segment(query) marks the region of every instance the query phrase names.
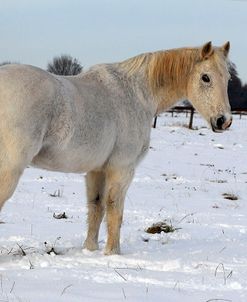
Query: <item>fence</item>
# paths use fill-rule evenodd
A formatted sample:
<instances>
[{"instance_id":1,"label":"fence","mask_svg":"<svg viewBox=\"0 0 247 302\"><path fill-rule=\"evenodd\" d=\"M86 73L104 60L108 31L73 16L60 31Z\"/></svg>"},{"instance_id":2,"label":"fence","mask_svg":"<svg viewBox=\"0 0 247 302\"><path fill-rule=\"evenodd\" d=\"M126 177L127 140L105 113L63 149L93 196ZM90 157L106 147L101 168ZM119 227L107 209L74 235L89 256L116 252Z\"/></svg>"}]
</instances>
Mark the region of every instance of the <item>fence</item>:
<instances>
[{"instance_id":1,"label":"fence","mask_svg":"<svg viewBox=\"0 0 247 302\"><path fill-rule=\"evenodd\" d=\"M192 106L176 106L167 111L168 113L169 111L172 115L172 117L174 113L188 113L189 117L189 122L188 127L189 129L193 129L193 121L195 110ZM239 108L233 108L232 113L233 114L239 114L241 120L242 115L247 115L247 109ZM155 116L153 126L153 128L156 128L158 116Z\"/></svg>"}]
</instances>

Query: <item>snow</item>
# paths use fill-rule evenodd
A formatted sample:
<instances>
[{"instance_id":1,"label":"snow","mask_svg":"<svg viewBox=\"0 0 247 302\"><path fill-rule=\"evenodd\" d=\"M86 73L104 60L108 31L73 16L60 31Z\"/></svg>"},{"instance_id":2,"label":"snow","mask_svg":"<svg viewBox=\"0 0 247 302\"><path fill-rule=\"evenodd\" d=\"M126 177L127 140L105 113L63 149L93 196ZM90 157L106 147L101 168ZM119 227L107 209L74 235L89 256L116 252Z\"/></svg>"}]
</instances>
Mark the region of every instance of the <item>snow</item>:
<instances>
[{"instance_id":1,"label":"snow","mask_svg":"<svg viewBox=\"0 0 247 302\"><path fill-rule=\"evenodd\" d=\"M122 255L104 256L103 252L106 236L105 225L100 232L100 250L93 253L81 249L86 233L86 211L84 175L55 173L31 168L27 168L13 196L5 205L0 216L0 301L19 301L24 302L91 301L146 301L189 302L224 301L245 302L247 298L247 207L246 203L247 183L247 117L235 116L231 129L221 134L213 133L199 116L195 116L194 124L198 130L190 130L183 126L188 120L183 113L173 117L168 113L158 119L158 127L152 130L150 152L137 169L135 177L126 197L124 222L122 228L121 241ZM153 224L161 221L165 221L178 229L172 233L149 234L144 231ZM55 219L52 215L65 212L68 219ZM237 196L237 200L224 199L224 193Z\"/></svg>"}]
</instances>

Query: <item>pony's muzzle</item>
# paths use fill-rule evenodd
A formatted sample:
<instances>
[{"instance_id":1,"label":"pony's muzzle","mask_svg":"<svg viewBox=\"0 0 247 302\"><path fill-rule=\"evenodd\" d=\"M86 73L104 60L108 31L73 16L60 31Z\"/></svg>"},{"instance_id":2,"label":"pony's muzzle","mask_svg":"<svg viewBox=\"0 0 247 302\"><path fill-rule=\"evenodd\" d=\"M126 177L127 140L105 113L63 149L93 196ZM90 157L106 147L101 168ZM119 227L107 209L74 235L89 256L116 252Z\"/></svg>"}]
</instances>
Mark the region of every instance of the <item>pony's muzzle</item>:
<instances>
[{"instance_id":1,"label":"pony's muzzle","mask_svg":"<svg viewBox=\"0 0 247 302\"><path fill-rule=\"evenodd\" d=\"M232 122L232 117L227 118L226 116L222 115L215 119L211 119L211 126L213 131L216 132L221 132L225 130L231 126Z\"/></svg>"}]
</instances>

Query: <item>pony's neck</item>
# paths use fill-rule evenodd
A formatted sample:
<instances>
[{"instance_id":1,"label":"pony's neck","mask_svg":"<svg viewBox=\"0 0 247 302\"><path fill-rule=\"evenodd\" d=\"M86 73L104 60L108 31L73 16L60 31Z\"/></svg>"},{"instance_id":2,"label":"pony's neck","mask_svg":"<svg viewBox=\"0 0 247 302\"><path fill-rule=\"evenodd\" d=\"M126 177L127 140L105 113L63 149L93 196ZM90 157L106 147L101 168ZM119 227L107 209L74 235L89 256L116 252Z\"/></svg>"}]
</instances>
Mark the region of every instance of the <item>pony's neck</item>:
<instances>
[{"instance_id":1,"label":"pony's neck","mask_svg":"<svg viewBox=\"0 0 247 302\"><path fill-rule=\"evenodd\" d=\"M187 100L187 90L184 86L177 85L176 89L168 84L162 89L157 93L154 96L154 101L156 104L156 115L160 113L162 113L166 111L180 101Z\"/></svg>"},{"instance_id":2,"label":"pony's neck","mask_svg":"<svg viewBox=\"0 0 247 302\"><path fill-rule=\"evenodd\" d=\"M150 99L155 107L155 114L163 112L180 100L187 99L187 89L188 77L195 64L199 59L199 53L198 48L182 48L172 50L143 54L127 60L121 63L120 64L131 78L142 79L140 82L147 90L147 94L150 94Z\"/></svg>"}]
</instances>

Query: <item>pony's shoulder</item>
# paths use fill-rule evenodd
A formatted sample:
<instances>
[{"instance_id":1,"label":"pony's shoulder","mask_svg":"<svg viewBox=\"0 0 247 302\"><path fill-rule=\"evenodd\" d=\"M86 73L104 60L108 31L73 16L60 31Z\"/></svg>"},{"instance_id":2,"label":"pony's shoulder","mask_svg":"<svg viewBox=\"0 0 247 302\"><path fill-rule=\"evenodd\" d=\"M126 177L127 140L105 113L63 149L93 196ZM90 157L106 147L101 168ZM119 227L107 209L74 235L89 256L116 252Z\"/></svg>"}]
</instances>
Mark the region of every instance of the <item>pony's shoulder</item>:
<instances>
[{"instance_id":1,"label":"pony's shoulder","mask_svg":"<svg viewBox=\"0 0 247 302\"><path fill-rule=\"evenodd\" d=\"M98 64L91 67L86 71L85 71L75 77L80 77L86 79L98 80L101 82L103 82L108 79L113 77L114 71L115 70L114 65L114 64L109 63L111 64Z\"/></svg>"}]
</instances>

